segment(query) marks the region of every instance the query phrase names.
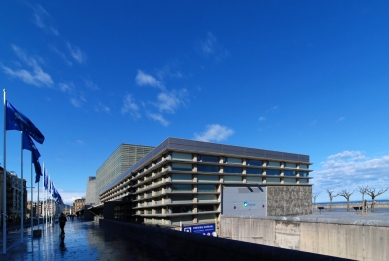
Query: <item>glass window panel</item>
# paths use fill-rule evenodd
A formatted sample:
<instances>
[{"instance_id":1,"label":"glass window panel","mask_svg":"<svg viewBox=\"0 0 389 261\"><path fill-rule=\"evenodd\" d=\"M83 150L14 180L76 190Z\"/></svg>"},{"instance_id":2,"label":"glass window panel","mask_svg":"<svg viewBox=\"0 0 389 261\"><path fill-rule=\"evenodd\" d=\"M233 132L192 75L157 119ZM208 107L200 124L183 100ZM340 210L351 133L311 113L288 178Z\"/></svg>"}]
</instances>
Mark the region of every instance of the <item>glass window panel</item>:
<instances>
[{"instance_id":1,"label":"glass window panel","mask_svg":"<svg viewBox=\"0 0 389 261\"><path fill-rule=\"evenodd\" d=\"M280 175L280 170L276 170L268 169L266 171L266 175Z\"/></svg>"},{"instance_id":2,"label":"glass window panel","mask_svg":"<svg viewBox=\"0 0 389 261\"><path fill-rule=\"evenodd\" d=\"M172 163L172 170L181 171L191 171L192 169L192 164L178 163Z\"/></svg>"},{"instance_id":3,"label":"glass window panel","mask_svg":"<svg viewBox=\"0 0 389 261\"><path fill-rule=\"evenodd\" d=\"M255 174L262 175L262 169L250 168L246 168L246 174Z\"/></svg>"},{"instance_id":4,"label":"glass window panel","mask_svg":"<svg viewBox=\"0 0 389 261\"><path fill-rule=\"evenodd\" d=\"M200 192L212 192L217 191L216 186L217 185L198 185L197 187L197 191Z\"/></svg>"},{"instance_id":5,"label":"glass window panel","mask_svg":"<svg viewBox=\"0 0 389 261\"><path fill-rule=\"evenodd\" d=\"M192 185L188 184L172 184L172 190L173 192L182 191L192 191Z\"/></svg>"},{"instance_id":6,"label":"glass window panel","mask_svg":"<svg viewBox=\"0 0 389 261\"><path fill-rule=\"evenodd\" d=\"M208 162L219 163L219 156L203 155L198 155L197 157L198 161L203 162Z\"/></svg>"},{"instance_id":7,"label":"glass window panel","mask_svg":"<svg viewBox=\"0 0 389 261\"><path fill-rule=\"evenodd\" d=\"M309 179L300 179L299 183L302 184L304 184L309 183Z\"/></svg>"},{"instance_id":8,"label":"glass window panel","mask_svg":"<svg viewBox=\"0 0 389 261\"><path fill-rule=\"evenodd\" d=\"M214 222L215 220L215 216L216 218L215 214L202 214L204 215L199 215L197 216L199 224L200 223L209 222Z\"/></svg>"},{"instance_id":9,"label":"glass window panel","mask_svg":"<svg viewBox=\"0 0 389 261\"><path fill-rule=\"evenodd\" d=\"M266 183L280 183L280 178L266 178Z\"/></svg>"},{"instance_id":10,"label":"glass window panel","mask_svg":"<svg viewBox=\"0 0 389 261\"><path fill-rule=\"evenodd\" d=\"M155 161L155 163L156 165L161 163L162 161L162 157L161 157L159 158Z\"/></svg>"},{"instance_id":11,"label":"glass window panel","mask_svg":"<svg viewBox=\"0 0 389 261\"><path fill-rule=\"evenodd\" d=\"M225 166L223 170L224 173L237 173L241 174L243 170L243 168L241 167L229 167Z\"/></svg>"},{"instance_id":12,"label":"glass window panel","mask_svg":"<svg viewBox=\"0 0 389 261\"><path fill-rule=\"evenodd\" d=\"M299 167L301 169L307 169L310 167L308 165L304 164L300 164Z\"/></svg>"},{"instance_id":13,"label":"glass window panel","mask_svg":"<svg viewBox=\"0 0 389 261\"><path fill-rule=\"evenodd\" d=\"M172 206L171 211L172 209L172 213L192 213L192 206L188 205L189 206Z\"/></svg>"},{"instance_id":14,"label":"glass window panel","mask_svg":"<svg viewBox=\"0 0 389 261\"><path fill-rule=\"evenodd\" d=\"M197 171L202 172L219 172L219 166L203 165L198 165L197 167Z\"/></svg>"},{"instance_id":15,"label":"glass window panel","mask_svg":"<svg viewBox=\"0 0 389 261\"><path fill-rule=\"evenodd\" d=\"M219 176L217 175L198 175L198 182L207 181L219 181Z\"/></svg>"},{"instance_id":16,"label":"glass window panel","mask_svg":"<svg viewBox=\"0 0 389 261\"><path fill-rule=\"evenodd\" d=\"M209 201L215 201L217 200L217 196L213 194L198 194L197 197L198 198L198 202Z\"/></svg>"},{"instance_id":17,"label":"glass window panel","mask_svg":"<svg viewBox=\"0 0 389 261\"><path fill-rule=\"evenodd\" d=\"M278 167L280 166L280 162L270 161L268 161L267 164L267 166L271 166Z\"/></svg>"},{"instance_id":18,"label":"glass window panel","mask_svg":"<svg viewBox=\"0 0 389 261\"><path fill-rule=\"evenodd\" d=\"M172 159L179 160L188 160L192 161L192 154L182 153L176 152L172 152Z\"/></svg>"},{"instance_id":19,"label":"glass window panel","mask_svg":"<svg viewBox=\"0 0 389 261\"><path fill-rule=\"evenodd\" d=\"M242 164L242 160L241 158L237 158L228 157L224 158L224 163L233 164Z\"/></svg>"},{"instance_id":20,"label":"glass window panel","mask_svg":"<svg viewBox=\"0 0 389 261\"><path fill-rule=\"evenodd\" d=\"M296 179L292 178L284 178L284 183L294 183L292 184L296 183Z\"/></svg>"},{"instance_id":21,"label":"glass window panel","mask_svg":"<svg viewBox=\"0 0 389 261\"><path fill-rule=\"evenodd\" d=\"M187 195L189 194L185 194L181 195L171 195L170 198L173 203L176 202L188 201L192 201L193 199L192 195L191 194Z\"/></svg>"},{"instance_id":22,"label":"glass window panel","mask_svg":"<svg viewBox=\"0 0 389 261\"><path fill-rule=\"evenodd\" d=\"M258 166L262 166L262 160L258 160L248 159L247 161L247 165Z\"/></svg>"},{"instance_id":23,"label":"glass window panel","mask_svg":"<svg viewBox=\"0 0 389 261\"><path fill-rule=\"evenodd\" d=\"M262 183L262 177L253 177L249 176L247 177L246 178L246 182L249 183Z\"/></svg>"},{"instance_id":24,"label":"glass window panel","mask_svg":"<svg viewBox=\"0 0 389 261\"><path fill-rule=\"evenodd\" d=\"M213 205L199 205L197 206L198 212L204 212L215 211L215 206Z\"/></svg>"},{"instance_id":25,"label":"glass window panel","mask_svg":"<svg viewBox=\"0 0 389 261\"><path fill-rule=\"evenodd\" d=\"M302 172L300 171L299 173L300 177L308 177L309 175L309 173L307 172Z\"/></svg>"},{"instance_id":26,"label":"glass window panel","mask_svg":"<svg viewBox=\"0 0 389 261\"><path fill-rule=\"evenodd\" d=\"M242 176L224 176L224 182L242 182Z\"/></svg>"},{"instance_id":27,"label":"glass window panel","mask_svg":"<svg viewBox=\"0 0 389 261\"><path fill-rule=\"evenodd\" d=\"M294 163L285 163L285 167L288 168L296 168L296 164Z\"/></svg>"},{"instance_id":28,"label":"glass window panel","mask_svg":"<svg viewBox=\"0 0 389 261\"><path fill-rule=\"evenodd\" d=\"M172 225L179 225L182 223L180 222L185 223L193 223L193 219L192 215L184 215L186 216L172 217L171 220Z\"/></svg>"},{"instance_id":29,"label":"glass window panel","mask_svg":"<svg viewBox=\"0 0 389 261\"><path fill-rule=\"evenodd\" d=\"M296 176L296 171L284 170L284 176Z\"/></svg>"},{"instance_id":30,"label":"glass window panel","mask_svg":"<svg viewBox=\"0 0 389 261\"><path fill-rule=\"evenodd\" d=\"M172 181L192 181L192 175L190 174L172 174Z\"/></svg>"}]
</instances>

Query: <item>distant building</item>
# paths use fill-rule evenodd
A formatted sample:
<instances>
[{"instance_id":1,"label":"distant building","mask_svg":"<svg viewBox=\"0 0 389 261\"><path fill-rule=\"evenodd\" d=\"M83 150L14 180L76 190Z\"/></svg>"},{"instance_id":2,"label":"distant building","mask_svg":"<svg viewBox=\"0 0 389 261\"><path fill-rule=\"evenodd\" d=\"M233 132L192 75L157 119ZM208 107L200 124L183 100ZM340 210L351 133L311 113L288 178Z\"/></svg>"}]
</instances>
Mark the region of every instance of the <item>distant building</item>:
<instances>
[{"instance_id":1,"label":"distant building","mask_svg":"<svg viewBox=\"0 0 389 261\"><path fill-rule=\"evenodd\" d=\"M85 204L85 198L80 198L82 199L76 199L73 204L73 208L75 213L82 209L83 209L83 208Z\"/></svg>"},{"instance_id":2,"label":"distant building","mask_svg":"<svg viewBox=\"0 0 389 261\"><path fill-rule=\"evenodd\" d=\"M2 213L6 210L7 218L10 220L17 220L21 218L21 212L22 208L21 204L22 194L22 190L24 191L23 208L24 208L23 213L24 218L26 217L27 205L27 196L26 181L24 178L22 183L22 179L18 177L16 173L12 171L7 171L6 182L6 188L7 186L6 194L7 198L6 208L3 205L3 200L4 170L1 166L0 169L0 208Z\"/></svg>"},{"instance_id":3,"label":"distant building","mask_svg":"<svg viewBox=\"0 0 389 261\"><path fill-rule=\"evenodd\" d=\"M172 138L168 138L139 161L101 190L100 191L100 201L104 203L104 218L174 226L182 224L201 223L213 223L221 215L248 216L275 216L309 214L313 211L311 206L312 196L312 186L309 182L310 164L308 155L290 153L188 140Z\"/></svg>"},{"instance_id":4,"label":"distant building","mask_svg":"<svg viewBox=\"0 0 389 261\"><path fill-rule=\"evenodd\" d=\"M98 201L92 202L98 204L100 199L99 195L102 189L103 189L111 183L117 178L147 154L154 149L154 147L138 145L126 144L121 144L110 156L101 166L96 173L96 194L95 199Z\"/></svg>"},{"instance_id":5,"label":"distant building","mask_svg":"<svg viewBox=\"0 0 389 261\"><path fill-rule=\"evenodd\" d=\"M99 202L98 198L96 198L96 177L91 177L93 176L89 177L88 176L87 185L85 203L87 205L93 205L98 202Z\"/></svg>"}]
</instances>

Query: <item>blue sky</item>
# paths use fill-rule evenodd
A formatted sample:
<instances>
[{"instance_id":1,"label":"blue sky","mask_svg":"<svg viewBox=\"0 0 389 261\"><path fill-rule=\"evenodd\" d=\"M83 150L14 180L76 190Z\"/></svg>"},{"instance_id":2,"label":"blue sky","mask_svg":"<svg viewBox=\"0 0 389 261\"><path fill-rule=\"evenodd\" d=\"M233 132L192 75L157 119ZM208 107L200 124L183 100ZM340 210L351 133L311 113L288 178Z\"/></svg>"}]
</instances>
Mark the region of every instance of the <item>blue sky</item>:
<instances>
[{"instance_id":1,"label":"blue sky","mask_svg":"<svg viewBox=\"0 0 389 261\"><path fill-rule=\"evenodd\" d=\"M366 185L377 190L389 187L389 143L388 139L389 55L389 2L381 1L233 1L1 1L0 9L0 85L7 90L7 100L16 108L30 118L47 138L42 145L36 144L41 154L40 162L44 162L65 203L70 203L76 198L85 196L87 177L95 175L96 171L121 143L156 146L168 137L191 139L310 155L314 193L319 193L318 202L328 201L327 189L339 192L343 189L350 191ZM21 173L20 132L7 130L7 169ZM29 158L30 152L25 151L24 176L31 185ZM350 199L359 200L362 195L356 190ZM388 191L377 199L389 199ZM343 201L343 197L336 197L334 201Z\"/></svg>"}]
</instances>

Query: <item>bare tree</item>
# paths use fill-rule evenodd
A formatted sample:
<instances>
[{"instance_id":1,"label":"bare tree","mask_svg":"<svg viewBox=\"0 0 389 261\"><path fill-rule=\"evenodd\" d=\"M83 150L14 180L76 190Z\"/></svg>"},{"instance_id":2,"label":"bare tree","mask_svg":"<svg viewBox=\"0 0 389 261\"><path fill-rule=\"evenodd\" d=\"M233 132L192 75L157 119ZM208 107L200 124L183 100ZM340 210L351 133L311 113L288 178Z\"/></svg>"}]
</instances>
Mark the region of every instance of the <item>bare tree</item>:
<instances>
[{"instance_id":1,"label":"bare tree","mask_svg":"<svg viewBox=\"0 0 389 261\"><path fill-rule=\"evenodd\" d=\"M373 188L370 188L372 189L367 189L366 194L370 196L372 200L371 208L371 212L374 212L375 198L384 193L388 190L388 188L379 190L378 192L374 191L377 189Z\"/></svg>"},{"instance_id":2,"label":"bare tree","mask_svg":"<svg viewBox=\"0 0 389 261\"><path fill-rule=\"evenodd\" d=\"M365 209L364 199L364 195L366 194L368 190L368 186L361 186L363 187L359 187L358 191L359 189L359 191L362 195L362 213L368 212L367 211L367 209Z\"/></svg>"},{"instance_id":3,"label":"bare tree","mask_svg":"<svg viewBox=\"0 0 389 261\"><path fill-rule=\"evenodd\" d=\"M341 193L338 194L343 197L347 200L347 212L349 212L350 198L350 196L356 191L354 190L351 192L350 192L345 189L343 189Z\"/></svg>"},{"instance_id":4,"label":"bare tree","mask_svg":"<svg viewBox=\"0 0 389 261\"><path fill-rule=\"evenodd\" d=\"M330 198L330 210L329 210L331 213L332 209L332 202L333 198L339 195L339 193L334 193L334 190L327 190L327 192Z\"/></svg>"},{"instance_id":5,"label":"bare tree","mask_svg":"<svg viewBox=\"0 0 389 261\"><path fill-rule=\"evenodd\" d=\"M312 197L314 201L314 203L313 203L315 208L317 209L316 206L316 198L318 197L319 193L314 193L313 192Z\"/></svg>"}]
</instances>

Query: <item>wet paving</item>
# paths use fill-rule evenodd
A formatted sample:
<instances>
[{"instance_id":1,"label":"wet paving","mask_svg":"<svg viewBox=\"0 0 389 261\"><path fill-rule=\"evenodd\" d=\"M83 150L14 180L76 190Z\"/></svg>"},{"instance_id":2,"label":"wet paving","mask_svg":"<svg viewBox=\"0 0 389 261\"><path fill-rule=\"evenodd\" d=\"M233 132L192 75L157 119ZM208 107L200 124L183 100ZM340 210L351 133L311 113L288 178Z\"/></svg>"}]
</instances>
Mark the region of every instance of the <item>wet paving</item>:
<instances>
[{"instance_id":1,"label":"wet paving","mask_svg":"<svg viewBox=\"0 0 389 261\"><path fill-rule=\"evenodd\" d=\"M120 261L124 260L135 261L139 260L146 261L188 261L190 260L175 256L165 251L126 237L107 231L100 229L97 223L91 222L84 222L74 220L74 221L68 221L65 228L66 236L63 242L59 236L60 230L59 225L44 227L41 238L32 238L30 230L25 232L23 243L21 243L21 239L20 232L10 233L7 237L7 254L2 254L3 248L1 241L0 248L0 260L14 261L19 260L67 260L101 260Z\"/></svg>"}]
</instances>

